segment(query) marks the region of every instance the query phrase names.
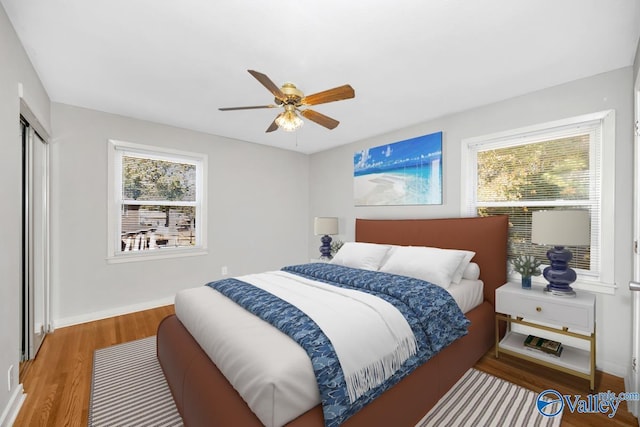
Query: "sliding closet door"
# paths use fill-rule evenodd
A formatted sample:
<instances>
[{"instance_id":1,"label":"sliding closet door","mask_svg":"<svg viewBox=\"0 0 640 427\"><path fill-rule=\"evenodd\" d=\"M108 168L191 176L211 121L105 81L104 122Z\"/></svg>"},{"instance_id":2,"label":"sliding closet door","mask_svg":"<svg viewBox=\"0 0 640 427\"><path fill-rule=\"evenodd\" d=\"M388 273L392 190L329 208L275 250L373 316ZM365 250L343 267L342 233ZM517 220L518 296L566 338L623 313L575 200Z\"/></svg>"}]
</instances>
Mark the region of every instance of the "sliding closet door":
<instances>
[{"instance_id":1,"label":"sliding closet door","mask_svg":"<svg viewBox=\"0 0 640 427\"><path fill-rule=\"evenodd\" d=\"M22 352L24 361L34 358L49 328L48 319L49 293L49 194L48 145L25 119L21 120L23 151L23 304L23 337Z\"/></svg>"}]
</instances>

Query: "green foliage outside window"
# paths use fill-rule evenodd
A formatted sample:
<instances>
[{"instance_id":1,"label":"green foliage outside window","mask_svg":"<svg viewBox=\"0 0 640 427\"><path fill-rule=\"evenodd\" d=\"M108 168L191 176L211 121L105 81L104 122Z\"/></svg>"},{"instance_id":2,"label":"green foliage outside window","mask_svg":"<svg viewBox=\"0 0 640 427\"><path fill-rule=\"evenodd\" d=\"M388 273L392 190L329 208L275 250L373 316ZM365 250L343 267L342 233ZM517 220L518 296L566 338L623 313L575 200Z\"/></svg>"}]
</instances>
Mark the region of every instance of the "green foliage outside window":
<instances>
[{"instance_id":1,"label":"green foliage outside window","mask_svg":"<svg viewBox=\"0 0 640 427\"><path fill-rule=\"evenodd\" d=\"M479 206L476 213L481 216L507 214L510 218L509 243L509 257L513 258L520 255L531 255L541 260L546 260L546 251L550 248L531 244L531 215L533 211L554 209L561 205L563 209L580 208L590 208L589 194L590 184L590 135L581 135L477 152L477 202ZM590 269L590 247L568 247L575 254L571 264L572 268Z\"/></svg>"},{"instance_id":2,"label":"green foliage outside window","mask_svg":"<svg viewBox=\"0 0 640 427\"><path fill-rule=\"evenodd\" d=\"M195 201L196 165L151 159L123 156L123 194L125 199L145 201Z\"/></svg>"}]
</instances>

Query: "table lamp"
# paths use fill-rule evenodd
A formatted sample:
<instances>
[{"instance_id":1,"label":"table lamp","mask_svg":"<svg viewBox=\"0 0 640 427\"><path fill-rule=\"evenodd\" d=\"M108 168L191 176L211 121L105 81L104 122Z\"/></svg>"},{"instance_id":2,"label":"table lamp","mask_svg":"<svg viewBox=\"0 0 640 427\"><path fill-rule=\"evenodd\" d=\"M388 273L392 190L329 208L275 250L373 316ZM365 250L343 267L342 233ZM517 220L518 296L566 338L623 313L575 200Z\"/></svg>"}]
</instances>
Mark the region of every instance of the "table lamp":
<instances>
[{"instance_id":1,"label":"table lamp","mask_svg":"<svg viewBox=\"0 0 640 427\"><path fill-rule=\"evenodd\" d=\"M543 275L549 283L545 290L556 296L575 297L575 292L570 286L577 278L576 272L568 266L568 262L572 259L573 255L565 246L582 246L590 244L590 218L589 211L580 209L571 210L556 210L534 211L532 215L532 223L531 242L535 244L554 246L546 252L549 260L549 266L544 269Z\"/></svg>"},{"instance_id":2,"label":"table lamp","mask_svg":"<svg viewBox=\"0 0 640 427\"><path fill-rule=\"evenodd\" d=\"M314 217L314 234L323 236L321 239L322 244L320 247L321 259L326 260L331 260L331 248L330 244L333 239L329 236L338 234L338 217Z\"/></svg>"}]
</instances>

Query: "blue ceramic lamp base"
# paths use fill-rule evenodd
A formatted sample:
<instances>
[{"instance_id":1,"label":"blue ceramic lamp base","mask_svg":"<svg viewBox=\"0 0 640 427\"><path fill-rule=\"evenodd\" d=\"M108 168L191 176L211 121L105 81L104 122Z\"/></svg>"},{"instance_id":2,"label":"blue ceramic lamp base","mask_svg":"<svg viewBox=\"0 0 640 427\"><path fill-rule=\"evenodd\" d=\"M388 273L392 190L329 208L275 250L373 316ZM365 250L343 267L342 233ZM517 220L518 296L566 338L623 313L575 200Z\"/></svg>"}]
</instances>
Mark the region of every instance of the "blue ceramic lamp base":
<instances>
[{"instance_id":1,"label":"blue ceramic lamp base","mask_svg":"<svg viewBox=\"0 0 640 427\"><path fill-rule=\"evenodd\" d=\"M555 296L570 297L575 297L577 293L569 286L576 280L577 276L576 272L568 266L568 263L573 257L570 251L561 246L555 246L547 252L547 256L551 264L543 270L543 275L549 283L544 290Z\"/></svg>"},{"instance_id":2,"label":"blue ceramic lamp base","mask_svg":"<svg viewBox=\"0 0 640 427\"><path fill-rule=\"evenodd\" d=\"M321 239L322 245L319 247L321 255L321 259L326 260L331 260L331 247L330 242L331 244L332 238L328 235L324 235Z\"/></svg>"}]
</instances>

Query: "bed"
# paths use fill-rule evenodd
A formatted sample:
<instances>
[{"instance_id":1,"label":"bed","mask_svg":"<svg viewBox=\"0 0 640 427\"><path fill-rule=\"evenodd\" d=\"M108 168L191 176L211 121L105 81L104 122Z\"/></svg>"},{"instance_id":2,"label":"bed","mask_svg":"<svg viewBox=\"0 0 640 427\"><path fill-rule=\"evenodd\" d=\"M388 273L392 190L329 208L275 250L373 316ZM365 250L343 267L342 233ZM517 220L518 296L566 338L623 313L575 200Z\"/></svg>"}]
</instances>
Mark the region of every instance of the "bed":
<instances>
[{"instance_id":1,"label":"bed","mask_svg":"<svg viewBox=\"0 0 640 427\"><path fill-rule=\"evenodd\" d=\"M470 367L490 349L494 342L494 290L506 282L506 262L508 218L504 216L481 218L463 218L416 220L356 220L356 241L363 242L409 246L427 246L475 251L473 261L479 265L483 289L484 302L465 314L471 323L467 334L448 346L346 421L344 426L413 426L462 375ZM178 409L186 426L261 426L261 422L177 317L173 315L163 320L158 330L157 347L158 357ZM288 423L290 427L324 425L322 407L317 405Z\"/></svg>"}]
</instances>

